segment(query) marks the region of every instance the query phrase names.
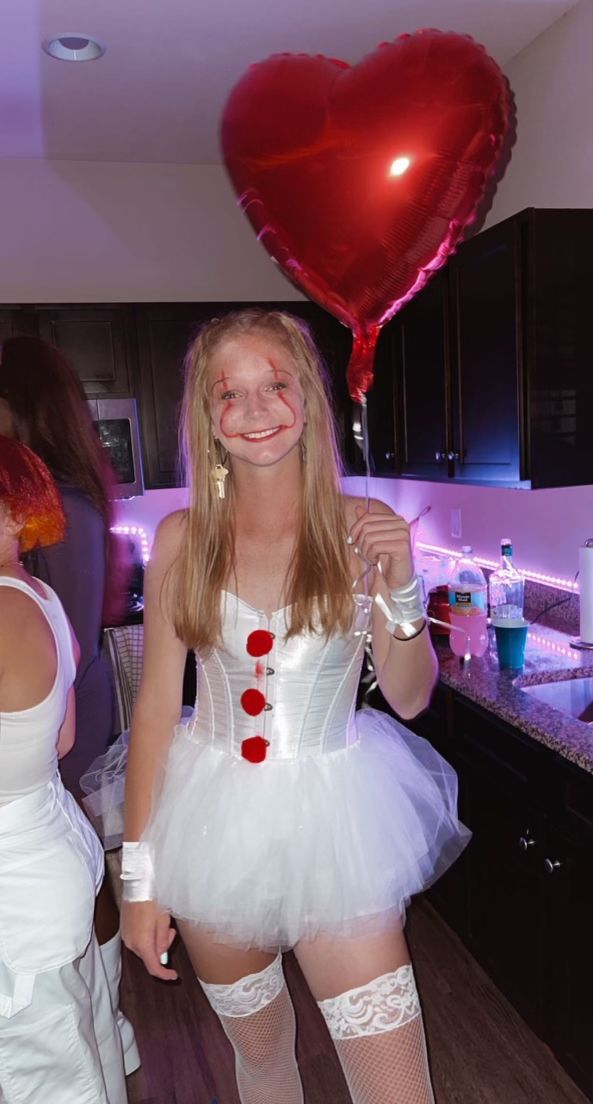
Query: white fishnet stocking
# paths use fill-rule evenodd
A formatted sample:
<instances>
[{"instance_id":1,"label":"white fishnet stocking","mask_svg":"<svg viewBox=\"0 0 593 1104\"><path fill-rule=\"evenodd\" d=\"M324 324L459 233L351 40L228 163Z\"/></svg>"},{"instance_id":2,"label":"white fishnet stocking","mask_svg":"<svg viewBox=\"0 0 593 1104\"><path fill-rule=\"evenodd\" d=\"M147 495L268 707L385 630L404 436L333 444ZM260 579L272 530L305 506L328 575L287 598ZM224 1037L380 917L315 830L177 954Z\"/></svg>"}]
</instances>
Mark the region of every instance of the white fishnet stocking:
<instances>
[{"instance_id":1,"label":"white fishnet stocking","mask_svg":"<svg viewBox=\"0 0 593 1104\"><path fill-rule=\"evenodd\" d=\"M222 1026L235 1051L235 1065L237 1084L242 1104L303 1104L303 1092L295 1056L295 1018L292 1003L284 981L280 955L269 967L257 974L253 974L231 985L213 985L201 984L212 1006L219 1016Z\"/></svg>"},{"instance_id":2,"label":"white fishnet stocking","mask_svg":"<svg viewBox=\"0 0 593 1104\"><path fill-rule=\"evenodd\" d=\"M326 1001L318 1002L325 1018L347 1081L354 1104L434 1104L421 1011L411 965L406 965L363 986Z\"/></svg>"}]
</instances>

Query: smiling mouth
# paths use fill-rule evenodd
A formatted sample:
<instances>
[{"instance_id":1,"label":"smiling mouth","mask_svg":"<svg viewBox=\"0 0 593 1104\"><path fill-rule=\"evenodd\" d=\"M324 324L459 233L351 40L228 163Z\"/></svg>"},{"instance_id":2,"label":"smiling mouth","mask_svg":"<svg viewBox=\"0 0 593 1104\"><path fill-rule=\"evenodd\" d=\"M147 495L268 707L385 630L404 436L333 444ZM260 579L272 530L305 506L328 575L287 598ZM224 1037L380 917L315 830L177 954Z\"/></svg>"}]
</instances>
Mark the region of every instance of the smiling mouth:
<instances>
[{"instance_id":1,"label":"smiling mouth","mask_svg":"<svg viewBox=\"0 0 593 1104\"><path fill-rule=\"evenodd\" d=\"M285 428L284 426L279 426L272 429L253 432L251 433L246 433L241 435L243 439L250 441L256 441L268 439L277 434Z\"/></svg>"}]
</instances>

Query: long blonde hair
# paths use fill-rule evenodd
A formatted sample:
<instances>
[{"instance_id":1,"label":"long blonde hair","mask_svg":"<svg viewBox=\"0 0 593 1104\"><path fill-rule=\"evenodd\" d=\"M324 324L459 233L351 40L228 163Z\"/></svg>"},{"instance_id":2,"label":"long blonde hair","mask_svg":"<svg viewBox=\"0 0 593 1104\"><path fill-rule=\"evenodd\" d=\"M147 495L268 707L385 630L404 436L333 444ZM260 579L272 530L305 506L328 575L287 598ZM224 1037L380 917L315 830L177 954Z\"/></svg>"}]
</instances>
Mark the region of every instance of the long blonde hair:
<instances>
[{"instance_id":1,"label":"long blonde hair","mask_svg":"<svg viewBox=\"0 0 593 1104\"><path fill-rule=\"evenodd\" d=\"M333 417L324 385L324 372L319 354L306 324L286 313L247 309L210 321L192 342L186 357L180 440L185 478L190 490L190 502L180 554L174 566L174 622L177 635L190 648L201 650L217 646L221 637L221 593L234 566L233 488L232 471L227 479L226 499L219 499L211 475L212 466L223 459L212 433L208 394L208 374L212 357L225 341L253 333L263 334L281 344L292 357L305 398L306 420L301 441L303 481L300 533L287 576L287 598L290 603L287 637L304 631L347 632L352 620L352 601L346 526L339 483L340 465Z\"/></svg>"}]
</instances>

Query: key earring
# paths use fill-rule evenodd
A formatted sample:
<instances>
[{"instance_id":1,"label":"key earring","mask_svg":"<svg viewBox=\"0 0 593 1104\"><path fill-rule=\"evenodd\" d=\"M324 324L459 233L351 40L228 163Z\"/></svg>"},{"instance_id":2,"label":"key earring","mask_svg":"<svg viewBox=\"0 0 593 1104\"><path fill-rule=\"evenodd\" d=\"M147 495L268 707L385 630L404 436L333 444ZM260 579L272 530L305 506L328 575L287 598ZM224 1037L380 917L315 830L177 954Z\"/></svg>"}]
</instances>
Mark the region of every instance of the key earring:
<instances>
[{"instance_id":1,"label":"key earring","mask_svg":"<svg viewBox=\"0 0 593 1104\"><path fill-rule=\"evenodd\" d=\"M216 489L218 498L223 499L226 497L225 492L225 485L226 479L229 474L228 470L222 462L218 461L211 469L211 478ZM218 439L214 438L216 453L218 450L216 444Z\"/></svg>"},{"instance_id":2,"label":"key earring","mask_svg":"<svg viewBox=\"0 0 593 1104\"><path fill-rule=\"evenodd\" d=\"M213 480L216 487L219 499L225 499L225 482L228 475L229 474L228 469L218 462L211 470L211 477Z\"/></svg>"}]
</instances>

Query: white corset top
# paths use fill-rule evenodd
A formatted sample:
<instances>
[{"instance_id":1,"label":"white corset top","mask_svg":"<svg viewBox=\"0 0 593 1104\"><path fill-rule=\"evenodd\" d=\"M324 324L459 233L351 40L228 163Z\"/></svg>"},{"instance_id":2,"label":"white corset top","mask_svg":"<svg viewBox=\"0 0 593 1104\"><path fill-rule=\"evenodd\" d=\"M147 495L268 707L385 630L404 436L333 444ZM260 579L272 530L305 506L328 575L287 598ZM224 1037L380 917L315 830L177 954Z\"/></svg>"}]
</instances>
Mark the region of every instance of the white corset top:
<instances>
[{"instance_id":1,"label":"white corset top","mask_svg":"<svg viewBox=\"0 0 593 1104\"><path fill-rule=\"evenodd\" d=\"M223 592L223 647L197 658L198 679L196 709L190 731L191 739L207 742L234 756L242 756L255 762L266 759L288 759L340 750L356 740L354 717L357 691L368 625L370 603L357 604L352 629L347 635L327 638L321 634L306 633L285 641L287 608L275 611L270 618L229 592Z\"/></svg>"}]
</instances>

